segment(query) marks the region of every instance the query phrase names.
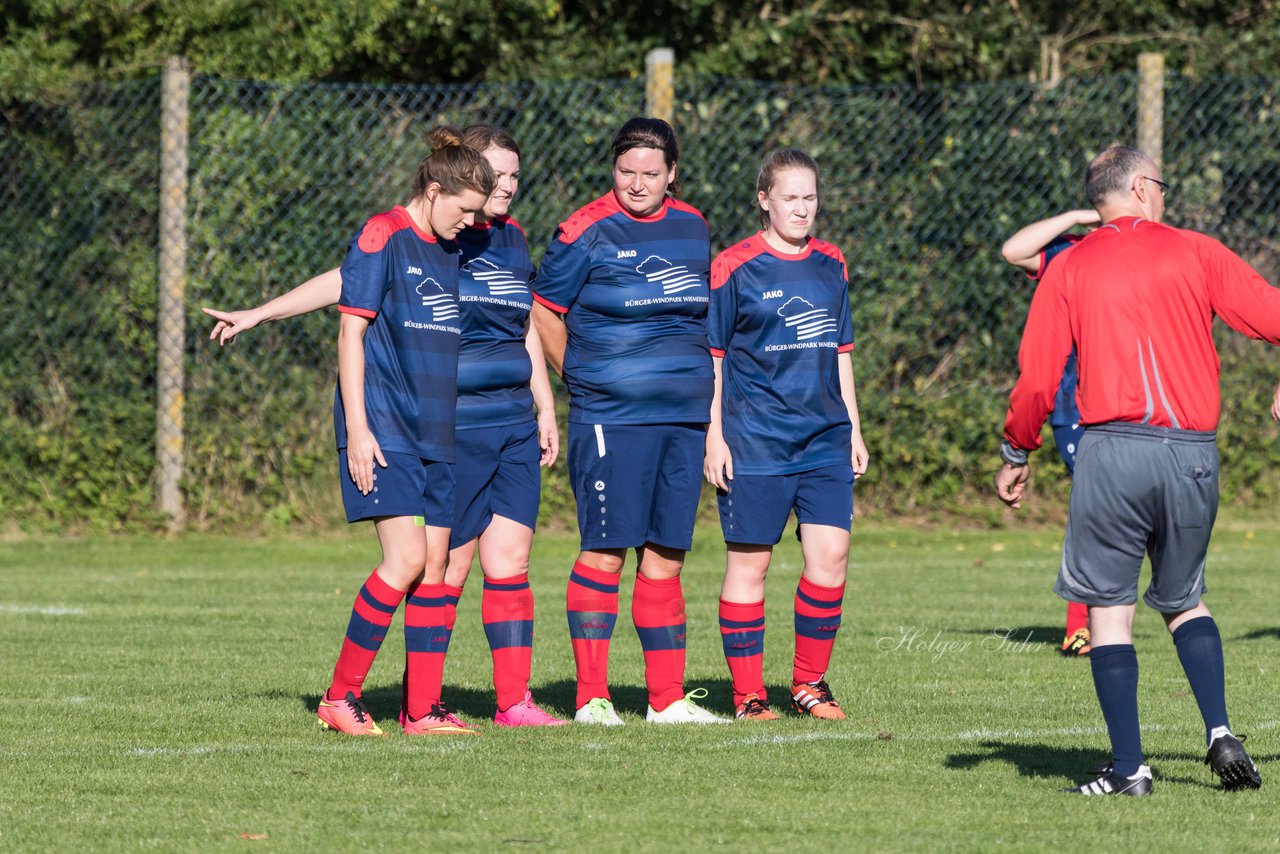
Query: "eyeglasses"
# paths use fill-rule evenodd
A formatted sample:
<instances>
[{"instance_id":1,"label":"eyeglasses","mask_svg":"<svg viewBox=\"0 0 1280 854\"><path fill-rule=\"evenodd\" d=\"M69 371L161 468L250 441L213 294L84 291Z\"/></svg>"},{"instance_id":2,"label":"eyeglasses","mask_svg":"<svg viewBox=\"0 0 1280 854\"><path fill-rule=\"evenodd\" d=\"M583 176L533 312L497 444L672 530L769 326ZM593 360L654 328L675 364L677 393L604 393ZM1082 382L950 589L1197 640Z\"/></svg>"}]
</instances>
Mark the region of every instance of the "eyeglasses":
<instances>
[{"instance_id":1,"label":"eyeglasses","mask_svg":"<svg viewBox=\"0 0 1280 854\"><path fill-rule=\"evenodd\" d=\"M1159 186L1162 197L1167 197L1171 190L1171 186L1166 182L1146 176L1140 176L1145 180L1155 183Z\"/></svg>"}]
</instances>

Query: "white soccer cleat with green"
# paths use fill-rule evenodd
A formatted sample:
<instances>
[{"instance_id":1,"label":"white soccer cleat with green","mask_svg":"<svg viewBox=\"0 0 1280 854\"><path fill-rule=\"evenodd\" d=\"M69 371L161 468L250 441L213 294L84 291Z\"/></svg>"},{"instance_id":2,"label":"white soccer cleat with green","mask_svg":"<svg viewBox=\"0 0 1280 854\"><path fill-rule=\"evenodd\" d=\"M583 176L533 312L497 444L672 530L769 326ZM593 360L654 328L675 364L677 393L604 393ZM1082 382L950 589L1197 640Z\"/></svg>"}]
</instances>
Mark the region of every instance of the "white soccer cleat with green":
<instances>
[{"instance_id":1,"label":"white soccer cleat with green","mask_svg":"<svg viewBox=\"0 0 1280 854\"><path fill-rule=\"evenodd\" d=\"M604 698L595 698L576 711L574 719L575 723L591 724L605 726L623 726L624 722L617 713L611 701Z\"/></svg>"},{"instance_id":2,"label":"white soccer cleat with green","mask_svg":"<svg viewBox=\"0 0 1280 854\"><path fill-rule=\"evenodd\" d=\"M705 698L708 694L707 690L700 688L690 692L661 711L656 711L652 706L648 706L646 720L650 723L673 724L688 723L699 724L730 723L731 719L716 715L696 704L693 700Z\"/></svg>"}]
</instances>

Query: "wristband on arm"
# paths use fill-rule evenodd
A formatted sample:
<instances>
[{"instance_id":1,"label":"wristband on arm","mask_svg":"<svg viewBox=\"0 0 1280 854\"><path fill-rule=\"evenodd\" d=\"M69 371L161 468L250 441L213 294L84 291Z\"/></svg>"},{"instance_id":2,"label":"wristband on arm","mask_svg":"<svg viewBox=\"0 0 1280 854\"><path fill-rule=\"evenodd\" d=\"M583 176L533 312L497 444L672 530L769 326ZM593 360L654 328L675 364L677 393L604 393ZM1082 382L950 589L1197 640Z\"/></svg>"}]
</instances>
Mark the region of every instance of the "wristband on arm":
<instances>
[{"instance_id":1,"label":"wristband on arm","mask_svg":"<svg viewBox=\"0 0 1280 854\"><path fill-rule=\"evenodd\" d=\"M1027 465L1029 456L1027 451L1016 448L1007 440L1001 443L1000 452L1001 459L1006 463L1015 467Z\"/></svg>"}]
</instances>

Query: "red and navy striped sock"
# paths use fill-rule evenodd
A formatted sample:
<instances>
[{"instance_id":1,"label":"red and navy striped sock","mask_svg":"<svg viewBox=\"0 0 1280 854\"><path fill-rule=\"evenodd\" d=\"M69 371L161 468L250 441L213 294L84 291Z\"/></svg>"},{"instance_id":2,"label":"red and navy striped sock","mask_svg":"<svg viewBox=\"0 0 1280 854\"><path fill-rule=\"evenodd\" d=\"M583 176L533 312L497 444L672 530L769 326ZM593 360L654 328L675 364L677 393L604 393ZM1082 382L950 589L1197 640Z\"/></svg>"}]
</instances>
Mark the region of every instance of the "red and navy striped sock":
<instances>
[{"instance_id":1,"label":"red and navy striped sock","mask_svg":"<svg viewBox=\"0 0 1280 854\"><path fill-rule=\"evenodd\" d=\"M446 584L443 585L443 591L445 600L444 607L444 614L445 624L451 633L454 628L456 623L456 613L458 604L463 591L462 587Z\"/></svg>"},{"instance_id":2,"label":"red and navy striped sock","mask_svg":"<svg viewBox=\"0 0 1280 854\"><path fill-rule=\"evenodd\" d=\"M592 568L576 561L569 580L567 595L567 607L569 628L577 672L577 688L576 707L580 708L593 698L610 698L607 684L609 647L617 616L619 575Z\"/></svg>"},{"instance_id":3,"label":"red and navy striped sock","mask_svg":"<svg viewBox=\"0 0 1280 854\"><path fill-rule=\"evenodd\" d=\"M668 579L650 579L637 572L632 607L633 621L644 652L645 664L645 679L651 707L656 711L662 711L684 696L683 680L686 660L686 624L685 603L679 577Z\"/></svg>"},{"instance_id":4,"label":"red and navy striped sock","mask_svg":"<svg viewBox=\"0 0 1280 854\"><path fill-rule=\"evenodd\" d=\"M356 597L344 640L328 693L329 699L341 699L349 692L361 697L362 685L384 639L397 607L406 594L402 591L395 590L380 578L375 570L366 581Z\"/></svg>"},{"instance_id":5,"label":"red and navy striped sock","mask_svg":"<svg viewBox=\"0 0 1280 854\"><path fill-rule=\"evenodd\" d=\"M828 668L836 635L841 623L843 593L845 585L826 587L818 585L801 575L795 598L795 653L793 669L793 682L815 683L821 679Z\"/></svg>"},{"instance_id":6,"label":"red and navy striped sock","mask_svg":"<svg viewBox=\"0 0 1280 854\"><path fill-rule=\"evenodd\" d=\"M410 590L405 609L405 637L406 659L405 686L405 710L411 720L417 720L431 712L432 707L441 700L443 669L451 635L451 629L448 623L446 586L442 583L430 584L422 583Z\"/></svg>"},{"instance_id":7,"label":"red and navy striped sock","mask_svg":"<svg viewBox=\"0 0 1280 854\"><path fill-rule=\"evenodd\" d=\"M719 621L724 653L731 676L735 707L741 703L747 694L756 694L762 700L767 700L763 677L763 661L765 618L764 600L754 603L735 603L719 599Z\"/></svg>"},{"instance_id":8,"label":"red and navy striped sock","mask_svg":"<svg viewBox=\"0 0 1280 854\"><path fill-rule=\"evenodd\" d=\"M497 708L502 711L522 701L527 690L531 671L534 601L526 572L519 575L501 579L484 579L482 602L482 618L493 661L493 680L497 697Z\"/></svg>"}]
</instances>

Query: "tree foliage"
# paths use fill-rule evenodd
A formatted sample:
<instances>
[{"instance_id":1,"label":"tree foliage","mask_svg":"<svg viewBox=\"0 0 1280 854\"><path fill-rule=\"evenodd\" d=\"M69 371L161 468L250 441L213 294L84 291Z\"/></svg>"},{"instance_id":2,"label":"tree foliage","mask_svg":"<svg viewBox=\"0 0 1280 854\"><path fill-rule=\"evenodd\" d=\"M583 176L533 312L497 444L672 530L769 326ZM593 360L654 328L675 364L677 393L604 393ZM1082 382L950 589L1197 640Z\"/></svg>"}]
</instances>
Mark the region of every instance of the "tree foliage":
<instances>
[{"instance_id":1,"label":"tree foliage","mask_svg":"<svg viewBox=\"0 0 1280 854\"><path fill-rule=\"evenodd\" d=\"M441 82L524 79L578 79L635 75L648 48L674 46L682 68L695 72L797 83L937 83L1018 78L1031 80L1129 70L1138 51L1164 51L1172 68L1190 73L1269 74L1280 58L1280 3L1215 0L949 0L866 0L857 4L827 0L726 3L719 0L490 0L484 3L450 3L443 0L72 0L4 0L0 5L0 94L13 98L49 95L77 82L144 76L173 54L186 55L200 72L226 77L280 81Z\"/></svg>"}]
</instances>

